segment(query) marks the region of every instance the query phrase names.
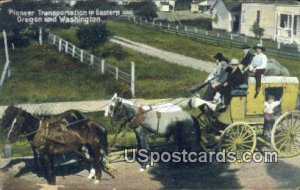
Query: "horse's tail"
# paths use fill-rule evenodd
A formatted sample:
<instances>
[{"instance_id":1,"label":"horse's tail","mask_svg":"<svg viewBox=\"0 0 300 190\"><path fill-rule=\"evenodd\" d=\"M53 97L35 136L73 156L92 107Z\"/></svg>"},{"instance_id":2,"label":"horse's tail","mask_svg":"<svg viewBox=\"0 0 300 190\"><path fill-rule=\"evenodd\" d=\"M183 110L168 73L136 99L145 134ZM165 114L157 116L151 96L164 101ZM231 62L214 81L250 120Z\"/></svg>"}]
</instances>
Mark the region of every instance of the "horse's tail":
<instances>
[{"instance_id":1,"label":"horse's tail","mask_svg":"<svg viewBox=\"0 0 300 190\"><path fill-rule=\"evenodd\" d=\"M200 140L201 142L201 131L199 122L197 118L193 116L192 115L193 122L194 132L195 130L196 143L197 149L200 149L201 147L200 142L201 144Z\"/></svg>"},{"instance_id":2,"label":"horse's tail","mask_svg":"<svg viewBox=\"0 0 300 190\"><path fill-rule=\"evenodd\" d=\"M100 143L102 148L103 148L105 155L109 154L108 153L108 133L106 128L99 124L95 122L96 130L95 130L98 136L99 134L100 138Z\"/></svg>"}]
</instances>

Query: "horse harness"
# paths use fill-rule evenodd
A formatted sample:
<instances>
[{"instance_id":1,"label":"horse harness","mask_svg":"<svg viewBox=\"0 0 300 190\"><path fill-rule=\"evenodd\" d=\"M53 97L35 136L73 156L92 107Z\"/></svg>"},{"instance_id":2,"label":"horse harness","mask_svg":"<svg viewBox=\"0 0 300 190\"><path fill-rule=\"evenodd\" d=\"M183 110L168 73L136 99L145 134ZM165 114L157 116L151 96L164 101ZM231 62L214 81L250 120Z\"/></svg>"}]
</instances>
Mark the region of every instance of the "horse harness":
<instances>
[{"instance_id":1,"label":"horse harness","mask_svg":"<svg viewBox=\"0 0 300 190\"><path fill-rule=\"evenodd\" d=\"M46 140L47 135L48 137L49 129L49 122L43 122L43 120L40 120L39 123L39 127L36 133L36 134L31 142L30 142L33 146L38 147L39 147L45 144Z\"/></svg>"},{"instance_id":2,"label":"horse harness","mask_svg":"<svg viewBox=\"0 0 300 190\"><path fill-rule=\"evenodd\" d=\"M145 127L142 123L144 116L144 114L148 112L153 111L153 110L152 106L148 106L151 108L149 110L145 111L142 107L141 105L138 110L138 112L131 120L134 124L139 125L145 128ZM159 131L160 122L161 116L161 112L157 111L154 113L156 113L157 121L157 125L156 130L158 134Z\"/></svg>"},{"instance_id":3,"label":"horse harness","mask_svg":"<svg viewBox=\"0 0 300 190\"><path fill-rule=\"evenodd\" d=\"M33 132L29 133L23 136L28 136L34 134L36 134L35 135L32 141L29 141L32 146L39 147L43 146L47 140L49 140L55 142L57 141L55 140L53 140L49 135L49 129L51 122L47 121L45 121L42 119L40 119L39 122L39 126L37 130ZM85 120L87 119L83 119L69 124L66 122L65 124L61 124L59 125L63 132L65 132L69 130L66 128L72 125L80 122ZM65 144L67 147L66 143L62 142L56 142L60 144Z\"/></svg>"}]
</instances>

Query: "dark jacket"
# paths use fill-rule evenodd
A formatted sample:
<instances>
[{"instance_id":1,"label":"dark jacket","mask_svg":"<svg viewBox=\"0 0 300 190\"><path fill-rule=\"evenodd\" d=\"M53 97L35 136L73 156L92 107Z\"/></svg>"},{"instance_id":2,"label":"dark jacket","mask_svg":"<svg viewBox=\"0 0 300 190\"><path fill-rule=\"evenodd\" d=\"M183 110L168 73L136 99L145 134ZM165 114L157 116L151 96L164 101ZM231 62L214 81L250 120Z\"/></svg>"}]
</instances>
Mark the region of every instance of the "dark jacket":
<instances>
[{"instance_id":1,"label":"dark jacket","mask_svg":"<svg viewBox=\"0 0 300 190\"><path fill-rule=\"evenodd\" d=\"M241 61L241 63L244 67L248 67L246 66L250 65L250 63L251 63L254 56L254 54L253 54L249 51L244 57Z\"/></svg>"},{"instance_id":2,"label":"dark jacket","mask_svg":"<svg viewBox=\"0 0 300 190\"><path fill-rule=\"evenodd\" d=\"M240 69L241 68L237 68L233 73L231 68L227 68L228 76L227 82L228 86L229 87L234 88L244 83L245 81L244 82L244 77Z\"/></svg>"}]
</instances>

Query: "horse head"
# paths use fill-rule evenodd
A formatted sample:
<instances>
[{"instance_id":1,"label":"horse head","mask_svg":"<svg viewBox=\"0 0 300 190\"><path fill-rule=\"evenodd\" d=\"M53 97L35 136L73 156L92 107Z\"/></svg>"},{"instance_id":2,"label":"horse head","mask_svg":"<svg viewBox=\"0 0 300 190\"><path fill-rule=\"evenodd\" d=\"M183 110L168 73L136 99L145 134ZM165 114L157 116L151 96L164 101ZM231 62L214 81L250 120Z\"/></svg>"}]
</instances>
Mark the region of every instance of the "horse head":
<instances>
[{"instance_id":1,"label":"horse head","mask_svg":"<svg viewBox=\"0 0 300 190\"><path fill-rule=\"evenodd\" d=\"M11 127L8 133L7 140L12 143L16 141L17 139L22 133L24 129L26 115L26 111L19 109L18 112L12 122Z\"/></svg>"},{"instance_id":2,"label":"horse head","mask_svg":"<svg viewBox=\"0 0 300 190\"><path fill-rule=\"evenodd\" d=\"M12 123L19 111L19 108L14 106L15 105L11 105L7 107L2 117L1 126L0 124L0 129L6 129L10 127L11 127Z\"/></svg>"},{"instance_id":3,"label":"horse head","mask_svg":"<svg viewBox=\"0 0 300 190\"><path fill-rule=\"evenodd\" d=\"M127 119L126 109L124 105L123 101L130 103L128 104L133 104L133 103L123 99L123 98L118 97L117 94L113 94L115 95L112 97L105 110L105 116L111 118L112 123L115 123L121 121L125 119Z\"/></svg>"}]
</instances>

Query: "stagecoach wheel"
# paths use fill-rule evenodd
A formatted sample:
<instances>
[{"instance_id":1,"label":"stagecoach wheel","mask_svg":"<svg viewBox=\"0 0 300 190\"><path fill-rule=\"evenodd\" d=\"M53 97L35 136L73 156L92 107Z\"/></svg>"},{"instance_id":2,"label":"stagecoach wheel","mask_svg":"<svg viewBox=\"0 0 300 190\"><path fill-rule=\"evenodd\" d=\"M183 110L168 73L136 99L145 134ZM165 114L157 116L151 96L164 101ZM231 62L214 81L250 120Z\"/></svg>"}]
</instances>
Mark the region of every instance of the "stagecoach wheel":
<instances>
[{"instance_id":1,"label":"stagecoach wheel","mask_svg":"<svg viewBox=\"0 0 300 190\"><path fill-rule=\"evenodd\" d=\"M227 127L223 132L220 138L220 142L219 145L220 151L233 152L236 154L237 161L242 161L243 157L242 158L242 154L246 152L251 153L255 150L256 144L256 134L253 128L249 125L245 123L239 122L240 123L235 123Z\"/></svg>"},{"instance_id":2,"label":"stagecoach wheel","mask_svg":"<svg viewBox=\"0 0 300 190\"><path fill-rule=\"evenodd\" d=\"M271 134L271 143L273 148L277 151L280 156L285 157L292 157L300 154L300 111L293 111L284 114L279 117L276 121L273 127Z\"/></svg>"}]
</instances>

